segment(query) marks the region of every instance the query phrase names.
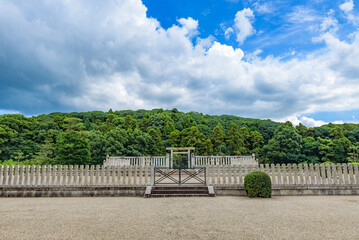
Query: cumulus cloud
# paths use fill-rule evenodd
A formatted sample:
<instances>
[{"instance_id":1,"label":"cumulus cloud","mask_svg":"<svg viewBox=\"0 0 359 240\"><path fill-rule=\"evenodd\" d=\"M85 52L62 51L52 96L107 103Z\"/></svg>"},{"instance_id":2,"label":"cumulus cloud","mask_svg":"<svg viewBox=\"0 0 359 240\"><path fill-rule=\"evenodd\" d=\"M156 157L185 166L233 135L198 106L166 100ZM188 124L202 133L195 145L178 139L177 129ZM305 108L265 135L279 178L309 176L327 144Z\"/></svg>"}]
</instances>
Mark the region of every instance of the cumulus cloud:
<instances>
[{"instance_id":1,"label":"cumulus cloud","mask_svg":"<svg viewBox=\"0 0 359 240\"><path fill-rule=\"evenodd\" d=\"M340 9L345 12L348 13L352 11L354 7L354 5L353 0L348 0L350 1L347 1L340 5Z\"/></svg>"},{"instance_id":2,"label":"cumulus cloud","mask_svg":"<svg viewBox=\"0 0 359 240\"><path fill-rule=\"evenodd\" d=\"M28 114L33 114L54 111L78 111L118 109L131 109L160 107L170 109L174 107L184 111L199 111L212 114L232 114L248 117L271 118L280 119L295 115L303 115L318 111L334 111L359 109L359 37L359 32L355 32L351 42L338 39L332 32L323 30L322 35L316 40L323 42L325 47L322 51L314 52L300 59L293 58L285 61L272 56L259 58L260 50L245 58L243 50L215 41L214 37L198 38L199 22L191 18L180 18L178 23L167 29L162 28L158 20L146 16L147 9L140 0L104 1L87 0L50 2L43 0L33 2L0 1L0 109L18 111ZM255 32L250 22L254 15L250 9L244 9L236 14L234 30L240 43Z\"/></svg>"},{"instance_id":3,"label":"cumulus cloud","mask_svg":"<svg viewBox=\"0 0 359 240\"><path fill-rule=\"evenodd\" d=\"M335 32L338 30L338 20L333 17L334 11L332 10L330 10L328 14L328 16L324 17L323 21L322 22L320 25L320 31L324 32L330 30L328 31Z\"/></svg>"},{"instance_id":4,"label":"cumulus cloud","mask_svg":"<svg viewBox=\"0 0 359 240\"><path fill-rule=\"evenodd\" d=\"M246 8L242 10L237 12L235 16L234 23L234 28L236 35L236 39L239 44L243 44L244 40L248 37L255 33L255 31L252 25L252 20L253 22L254 15L252 10L248 8Z\"/></svg>"}]
</instances>

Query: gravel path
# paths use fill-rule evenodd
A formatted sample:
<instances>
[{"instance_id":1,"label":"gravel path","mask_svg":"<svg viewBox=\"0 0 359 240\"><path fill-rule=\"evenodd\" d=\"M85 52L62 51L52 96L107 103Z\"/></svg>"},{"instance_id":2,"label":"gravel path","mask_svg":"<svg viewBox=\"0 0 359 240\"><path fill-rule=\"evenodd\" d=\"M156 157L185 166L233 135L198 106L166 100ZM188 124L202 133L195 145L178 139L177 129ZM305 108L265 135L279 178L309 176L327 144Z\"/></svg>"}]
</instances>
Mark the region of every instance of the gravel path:
<instances>
[{"instance_id":1,"label":"gravel path","mask_svg":"<svg viewBox=\"0 0 359 240\"><path fill-rule=\"evenodd\" d=\"M270 199L251 199L243 197L186 198L151 199L122 197L116 198L0 198L0 239L359 239L359 196L303 196L301 197L274 197Z\"/></svg>"}]
</instances>

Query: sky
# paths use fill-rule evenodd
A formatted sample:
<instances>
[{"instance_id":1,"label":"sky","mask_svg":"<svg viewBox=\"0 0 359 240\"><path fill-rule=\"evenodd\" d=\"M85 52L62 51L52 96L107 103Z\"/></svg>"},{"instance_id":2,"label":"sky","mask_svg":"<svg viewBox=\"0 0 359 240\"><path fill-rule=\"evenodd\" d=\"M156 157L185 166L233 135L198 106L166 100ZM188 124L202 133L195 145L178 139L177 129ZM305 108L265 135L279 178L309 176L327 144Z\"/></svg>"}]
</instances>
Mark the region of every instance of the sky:
<instances>
[{"instance_id":1,"label":"sky","mask_svg":"<svg viewBox=\"0 0 359 240\"><path fill-rule=\"evenodd\" d=\"M101 110L148 109L158 108L200 112L213 115L229 114L244 117L289 121L311 127L328 123L359 122L359 0L304 0L300 1L272 0L180 0L99 0L41 0L33 1L11 0L0 0L0 114L19 113L30 116L46 113Z\"/></svg>"}]
</instances>

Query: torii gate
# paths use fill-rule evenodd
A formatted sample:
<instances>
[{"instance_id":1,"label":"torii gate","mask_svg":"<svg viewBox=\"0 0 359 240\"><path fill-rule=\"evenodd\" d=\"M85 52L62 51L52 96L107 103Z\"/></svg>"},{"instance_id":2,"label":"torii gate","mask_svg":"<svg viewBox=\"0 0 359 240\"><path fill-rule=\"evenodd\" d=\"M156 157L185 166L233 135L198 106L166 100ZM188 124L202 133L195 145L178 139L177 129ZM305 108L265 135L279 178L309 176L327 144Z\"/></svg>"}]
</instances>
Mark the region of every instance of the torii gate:
<instances>
[{"instance_id":1,"label":"torii gate","mask_svg":"<svg viewBox=\"0 0 359 240\"><path fill-rule=\"evenodd\" d=\"M170 168L173 168L173 154L188 154L188 168L191 168L191 150L195 150L195 147L168 147L165 149L171 151L171 155ZM175 153L174 151L175 149Z\"/></svg>"}]
</instances>

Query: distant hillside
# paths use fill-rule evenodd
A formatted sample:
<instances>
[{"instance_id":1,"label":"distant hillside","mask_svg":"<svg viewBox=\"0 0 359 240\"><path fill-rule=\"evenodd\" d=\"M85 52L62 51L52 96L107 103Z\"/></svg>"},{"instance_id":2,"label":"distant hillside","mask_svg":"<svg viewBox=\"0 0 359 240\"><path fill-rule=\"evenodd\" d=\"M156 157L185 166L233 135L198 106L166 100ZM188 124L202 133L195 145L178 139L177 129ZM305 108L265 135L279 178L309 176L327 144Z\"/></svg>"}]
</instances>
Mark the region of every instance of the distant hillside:
<instances>
[{"instance_id":1,"label":"distant hillside","mask_svg":"<svg viewBox=\"0 0 359 240\"><path fill-rule=\"evenodd\" d=\"M0 115L0 160L5 164L19 163L24 164L101 164L106 155L125 155L129 156L150 155L164 155L167 146L196 146L195 155L244 155L255 153L264 163L294 163L307 162L312 163L329 162L346 162L357 161L359 134L359 126L355 124L344 124L338 125L330 124L316 128L307 128L302 125L294 127L289 123L280 123L268 120L245 118L229 115L213 116L195 112L184 113L174 109L170 110L155 109L151 110L129 110L101 112L102 111L45 114L29 118L16 114Z\"/></svg>"}]
</instances>

